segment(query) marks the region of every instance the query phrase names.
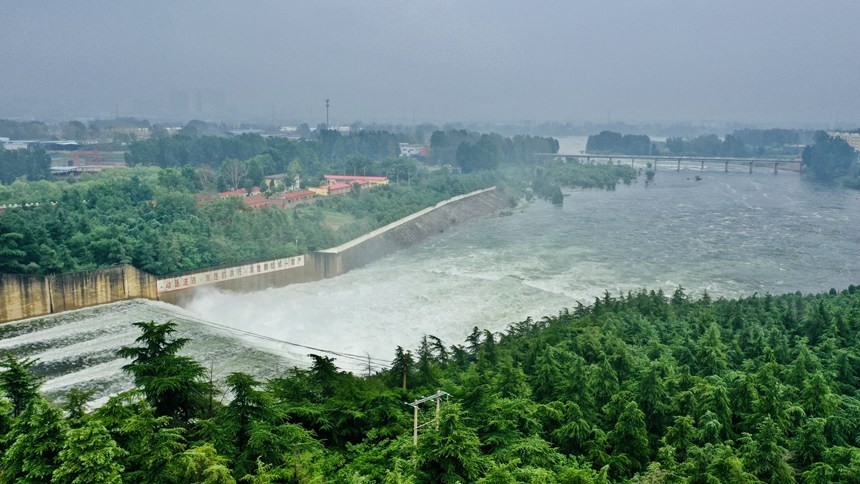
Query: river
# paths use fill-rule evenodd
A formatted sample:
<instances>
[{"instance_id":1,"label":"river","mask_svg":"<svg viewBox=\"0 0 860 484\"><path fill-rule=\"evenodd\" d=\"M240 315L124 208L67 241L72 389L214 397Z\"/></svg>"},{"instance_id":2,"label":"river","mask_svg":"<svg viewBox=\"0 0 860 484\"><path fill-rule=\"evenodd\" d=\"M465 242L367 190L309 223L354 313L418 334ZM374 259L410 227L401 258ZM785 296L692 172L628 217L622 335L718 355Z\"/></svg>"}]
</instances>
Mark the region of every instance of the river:
<instances>
[{"instance_id":1,"label":"river","mask_svg":"<svg viewBox=\"0 0 860 484\"><path fill-rule=\"evenodd\" d=\"M860 192L811 184L795 174L762 169L756 173L688 170L658 172L652 183L639 182L612 190L568 190L562 208L537 200L507 215L470 222L337 278L244 294L209 289L202 292L183 309L152 302L123 303L122 310L90 310L0 326L0 350L42 359L47 390L58 391L83 382L106 394L128 384L115 376L123 362L109 358L114 348L132 341L136 333L127 323L138 320L178 320L182 335L196 339L191 355L214 367L221 376L236 369L271 375L312 351L276 341L282 340L391 361L396 346L414 350L423 334L433 334L449 344L461 344L474 326L500 332L513 322L555 314L579 301L587 303L607 290L614 295L641 288L662 289L669 293L680 285L693 296L736 297L755 293L818 292L860 283ZM365 364L347 357L337 357L336 363L351 371L363 371ZM235 331L254 332L275 339L263 339ZM113 383L86 383L92 380L109 380Z\"/></svg>"},{"instance_id":2,"label":"river","mask_svg":"<svg viewBox=\"0 0 860 484\"><path fill-rule=\"evenodd\" d=\"M205 319L315 346L390 358L396 345L414 349L423 334L432 334L451 344L460 344L474 326L497 331L525 318L553 314L580 301L587 302L607 290L612 294L645 288L668 291L683 286L690 294L732 297L755 293L814 292L860 283L860 260L855 256L860 243L860 192L812 185L793 173L774 175L765 168L759 173L725 173L718 171L661 171L647 187L643 181L611 191L581 190L569 191L561 208L538 200L508 216L478 220L335 279L268 290L248 295L211 290L198 296L187 308Z\"/></svg>"}]
</instances>

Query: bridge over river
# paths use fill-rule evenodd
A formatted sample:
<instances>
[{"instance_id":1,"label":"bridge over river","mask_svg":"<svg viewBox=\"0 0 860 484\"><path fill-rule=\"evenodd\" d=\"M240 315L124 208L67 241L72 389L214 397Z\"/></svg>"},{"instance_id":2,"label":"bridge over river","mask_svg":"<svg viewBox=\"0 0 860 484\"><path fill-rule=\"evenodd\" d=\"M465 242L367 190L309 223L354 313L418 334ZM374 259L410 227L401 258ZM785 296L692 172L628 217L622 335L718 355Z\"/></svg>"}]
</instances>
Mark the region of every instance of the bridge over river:
<instances>
[{"instance_id":1,"label":"bridge over river","mask_svg":"<svg viewBox=\"0 0 860 484\"><path fill-rule=\"evenodd\" d=\"M783 159L746 157L742 158L724 157L665 156L647 155L612 155L590 154L542 153L534 153L534 158L538 161L546 161L555 159L566 160L574 160L583 163L615 163L620 164L629 162L631 166L652 166L656 171L659 167L673 168L679 171L682 166L703 169L710 168L721 168L728 173L730 165L747 168L751 174L754 167L761 167L772 168L775 175L781 170L799 173L802 169L802 163L800 159Z\"/></svg>"}]
</instances>

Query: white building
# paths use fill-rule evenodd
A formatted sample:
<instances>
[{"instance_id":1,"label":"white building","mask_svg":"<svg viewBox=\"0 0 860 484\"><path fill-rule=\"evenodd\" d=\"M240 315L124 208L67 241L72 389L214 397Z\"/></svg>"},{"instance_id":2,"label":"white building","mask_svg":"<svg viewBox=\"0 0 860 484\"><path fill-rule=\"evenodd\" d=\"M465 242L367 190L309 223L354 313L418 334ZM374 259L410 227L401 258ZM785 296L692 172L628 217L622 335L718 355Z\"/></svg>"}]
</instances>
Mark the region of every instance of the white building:
<instances>
[{"instance_id":1,"label":"white building","mask_svg":"<svg viewBox=\"0 0 860 484\"><path fill-rule=\"evenodd\" d=\"M413 157L426 156L426 154L429 150L427 146L422 144L417 144L399 143L400 155L402 157Z\"/></svg>"}]
</instances>

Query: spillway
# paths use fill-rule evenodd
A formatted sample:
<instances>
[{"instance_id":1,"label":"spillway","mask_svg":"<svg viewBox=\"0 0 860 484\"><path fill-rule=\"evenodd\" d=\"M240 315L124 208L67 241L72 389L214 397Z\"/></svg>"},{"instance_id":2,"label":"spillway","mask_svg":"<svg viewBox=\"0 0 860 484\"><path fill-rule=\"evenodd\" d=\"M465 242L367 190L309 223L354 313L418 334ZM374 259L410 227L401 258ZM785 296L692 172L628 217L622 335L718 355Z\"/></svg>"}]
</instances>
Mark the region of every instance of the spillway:
<instances>
[{"instance_id":1,"label":"spillway","mask_svg":"<svg viewBox=\"0 0 860 484\"><path fill-rule=\"evenodd\" d=\"M274 376L295 365L305 365L304 353L295 351L286 345L266 340L268 351L263 351L253 345L253 338L239 339L234 331L218 327L179 307L161 302L139 299L94 307L0 325L0 355L10 352L18 358L28 358L36 360L34 371L42 380L41 391L51 399L74 387L93 392L94 403L99 404L111 395L132 387L131 378L120 370L129 360L118 358L115 352L122 346L132 345L141 332L131 324L140 321L173 322L177 324L176 336L192 339L183 353L194 358L211 371L216 381L221 381L232 372L241 371L253 374L263 379Z\"/></svg>"}]
</instances>

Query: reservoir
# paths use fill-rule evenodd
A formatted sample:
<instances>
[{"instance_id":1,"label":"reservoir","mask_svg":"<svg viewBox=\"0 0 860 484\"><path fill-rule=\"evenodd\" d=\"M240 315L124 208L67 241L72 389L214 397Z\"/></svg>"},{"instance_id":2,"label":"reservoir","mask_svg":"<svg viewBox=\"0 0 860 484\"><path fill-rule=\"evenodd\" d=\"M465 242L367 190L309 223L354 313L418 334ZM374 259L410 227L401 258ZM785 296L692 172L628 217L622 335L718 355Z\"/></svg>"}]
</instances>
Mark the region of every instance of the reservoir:
<instances>
[{"instance_id":1,"label":"reservoir","mask_svg":"<svg viewBox=\"0 0 860 484\"><path fill-rule=\"evenodd\" d=\"M160 303L137 301L0 326L0 351L38 359L48 393L79 385L96 388L101 396L128 386L128 380L118 375L123 362L111 356L119 346L131 344L138 333L129 323L141 320L178 321L179 335L195 340L188 352L221 378L233 371L249 371L264 377L281 372L314 351L281 341L390 361L397 345L414 350L424 334L433 334L448 344L462 344L474 326L500 332L513 322L556 314L581 302L588 304L606 291L614 295L643 288L673 292L679 285L696 298L706 291L713 297L734 297L769 293L825 291L860 283L860 192L815 184L791 173L753 172L724 172L720 170L660 170L647 186L643 175L631 186L619 186L615 191L571 190L560 207L536 199L506 215L466 223L335 279L241 294L210 289L201 292L183 309ZM362 373L367 366L361 359L335 355L339 367Z\"/></svg>"}]
</instances>

